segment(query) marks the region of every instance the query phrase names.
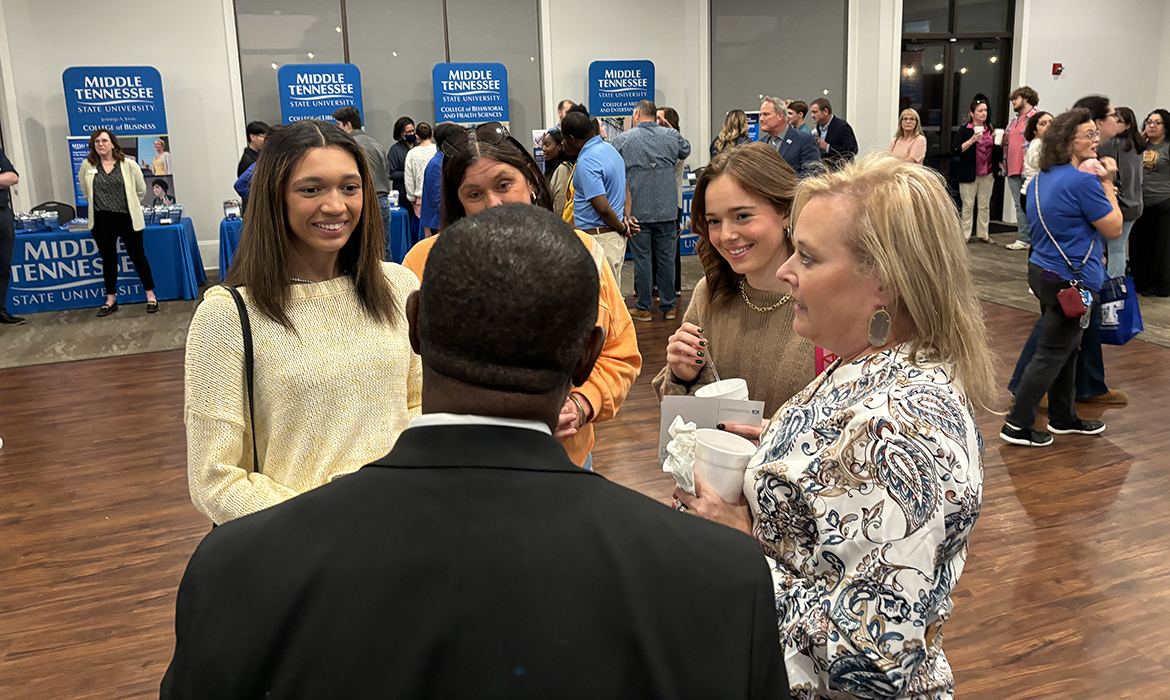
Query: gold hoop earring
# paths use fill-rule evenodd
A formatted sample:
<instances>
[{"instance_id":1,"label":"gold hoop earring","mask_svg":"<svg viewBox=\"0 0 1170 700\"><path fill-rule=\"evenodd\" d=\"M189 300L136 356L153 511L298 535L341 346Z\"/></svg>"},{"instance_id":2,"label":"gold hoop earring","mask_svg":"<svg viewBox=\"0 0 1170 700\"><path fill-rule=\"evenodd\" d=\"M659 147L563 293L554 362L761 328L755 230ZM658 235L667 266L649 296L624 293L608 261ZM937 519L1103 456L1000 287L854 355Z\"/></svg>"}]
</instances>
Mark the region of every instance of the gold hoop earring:
<instances>
[{"instance_id":1,"label":"gold hoop earring","mask_svg":"<svg viewBox=\"0 0 1170 700\"><path fill-rule=\"evenodd\" d=\"M878 309L871 317L868 327L868 340L873 347L882 347L888 342L892 324L892 319L884 307Z\"/></svg>"}]
</instances>

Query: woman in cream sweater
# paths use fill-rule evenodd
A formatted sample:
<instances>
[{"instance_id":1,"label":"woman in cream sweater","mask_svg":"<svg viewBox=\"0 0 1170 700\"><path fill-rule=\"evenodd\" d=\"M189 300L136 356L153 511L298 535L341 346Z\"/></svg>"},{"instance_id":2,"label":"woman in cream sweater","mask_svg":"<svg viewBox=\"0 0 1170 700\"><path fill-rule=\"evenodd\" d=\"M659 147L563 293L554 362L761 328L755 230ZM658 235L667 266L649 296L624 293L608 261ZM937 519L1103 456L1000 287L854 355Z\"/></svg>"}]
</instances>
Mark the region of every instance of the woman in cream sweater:
<instances>
[{"instance_id":1,"label":"woman in cream sweater","mask_svg":"<svg viewBox=\"0 0 1170 700\"><path fill-rule=\"evenodd\" d=\"M337 125L302 120L269 139L257 163L240 248L224 284L239 288L247 307L254 349L254 419L249 412L240 317L230 293L220 286L208 291L192 322L186 350L185 412L190 489L195 507L219 524L276 504L353 471L385 455L421 408L421 362L410 348L404 306L407 295L419 285L413 274L398 265L382 262L383 236L377 196L362 149ZM259 460L254 464L253 439Z\"/></svg>"},{"instance_id":2,"label":"woman in cream sweater","mask_svg":"<svg viewBox=\"0 0 1170 700\"><path fill-rule=\"evenodd\" d=\"M652 383L658 395L687 395L717 379L741 378L747 381L751 399L765 401L768 416L815 378L815 347L793 332L794 311L787 284L777 279L777 271L793 252L788 234L790 212L798 181L793 170L774 149L758 142L721 151L709 164L696 184L692 208L692 229L699 235L698 250L706 274L694 291L680 329L668 339L667 363ZM727 425L728 429L752 439L759 438L760 428Z\"/></svg>"}]
</instances>

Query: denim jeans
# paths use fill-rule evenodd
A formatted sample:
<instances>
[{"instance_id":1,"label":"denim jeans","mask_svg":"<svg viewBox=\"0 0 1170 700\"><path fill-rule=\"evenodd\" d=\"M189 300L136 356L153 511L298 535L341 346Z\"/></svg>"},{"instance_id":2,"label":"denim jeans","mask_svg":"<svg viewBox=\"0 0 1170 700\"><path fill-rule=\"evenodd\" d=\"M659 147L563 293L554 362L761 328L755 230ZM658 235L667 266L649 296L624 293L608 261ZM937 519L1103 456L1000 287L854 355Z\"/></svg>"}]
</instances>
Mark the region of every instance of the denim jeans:
<instances>
[{"instance_id":1,"label":"denim jeans","mask_svg":"<svg viewBox=\"0 0 1170 700\"><path fill-rule=\"evenodd\" d=\"M1127 259L1126 252L1126 245L1135 221L1124 221L1121 236L1115 239L1106 239L1107 265L1107 277L1112 278L1121 277L1125 275Z\"/></svg>"},{"instance_id":2,"label":"denim jeans","mask_svg":"<svg viewBox=\"0 0 1170 700\"><path fill-rule=\"evenodd\" d=\"M1047 393L1049 400L1049 420L1063 426L1074 424L1078 421L1075 406L1075 379L1078 350L1082 339L1080 320L1066 317L1057 298L1058 292L1069 286L1067 281L1061 280L1034 264L1029 264L1029 283L1041 305L1040 331L1035 348L1035 353L1027 363L1018 384L1015 400L1006 421L1014 426L1030 429L1034 425L1040 399ZM1094 294L1093 306L1097 307L1097 298Z\"/></svg>"},{"instance_id":3,"label":"denim jeans","mask_svg":"<svg viewBox=\"0 0 1170 700\"><path fill-rule=\"evenodd\" d=\"M657 261L658 275L657 284L661 302L660 307L663 313L675 309L676 299L674 272L674 252L678 247L678 231L674 221L640 222L641 231L628 240L634 264L634 286L637 297L636 310L649 311L653 306L652 290L654 282L651 278L652 272L652 256Z\"/></svg>"},{"instance_id":4,"label":"denim jeans","mask_svg":"<svg viewBox=\"0 0 1170 700\"><path fill-rule=\"evenodd\" d=\"M1024 243L1031 244L1031 232L1025 210L1022 203L1021 190L1023 183L1023 176L1009 176L1007 179L1008 194L1010 195L1015 207L1018 233L1018 240Z\"/></svg>"},{"instance_id":5,"label":"denim jeans","mask_svg":"<svg viewBox=\"0 0 1170 700\"><path fill-rule=\"evenodd\" d=\"M384 234L384 261L394 262L391 241L391 205L388 196L379 194L378 199L382 219Z\"/></svg>"}]
</instances>

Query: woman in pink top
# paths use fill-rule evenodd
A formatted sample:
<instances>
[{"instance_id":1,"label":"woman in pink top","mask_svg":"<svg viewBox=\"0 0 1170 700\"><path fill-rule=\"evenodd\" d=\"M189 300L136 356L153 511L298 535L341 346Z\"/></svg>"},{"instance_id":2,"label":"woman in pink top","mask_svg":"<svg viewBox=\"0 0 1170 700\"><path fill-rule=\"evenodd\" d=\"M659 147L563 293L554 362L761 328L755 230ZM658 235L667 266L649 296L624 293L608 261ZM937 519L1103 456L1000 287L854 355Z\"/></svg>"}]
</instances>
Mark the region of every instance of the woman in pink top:
<instances>
[{"instance_id":1,"label":"woman in pink top","mask_svg":"<svg viewBox=\"0 0 1170 700\"><path fill-rule=\"evenodd\" d=\"M888 149L889 153L904 161L919 164L924 162L927 145L927 140L921 128L919 114L913 109L907 108L900 114L900 126Z\"/></svg>"},{"instance_id":2,"label":"woman in pink top","mask_svg":"<svg viewBox=\"0 0 1170 700\"><path fill-rule=\"evenodd\" d=\"M988 103L978 96L971 104L968 113L969 123L957 129L952 142L952 155L958 158L957 172L952 165L952 174L959 183L962 204L961 215L963 235L967 241L971 240L973 218L975 220L975 234L977 239L985 243L995 244L989 235L989 221L990 203L995 175L1002 160L1002 147L995 143L993 126L988 119Z\"/></svg>"}]
</instances>

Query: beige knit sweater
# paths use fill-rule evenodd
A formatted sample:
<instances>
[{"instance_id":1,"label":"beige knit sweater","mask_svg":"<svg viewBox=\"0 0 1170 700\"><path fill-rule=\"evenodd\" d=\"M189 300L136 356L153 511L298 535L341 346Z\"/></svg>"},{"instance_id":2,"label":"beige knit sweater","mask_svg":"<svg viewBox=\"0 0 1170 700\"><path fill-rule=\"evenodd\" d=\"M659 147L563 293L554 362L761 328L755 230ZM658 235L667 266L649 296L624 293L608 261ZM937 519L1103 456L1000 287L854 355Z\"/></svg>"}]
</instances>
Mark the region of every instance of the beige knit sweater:
<instances>
[{"instance_id":1,"label":"beige knit sweater","mask_svg":"<svg viewBox=\"0 0 1170 700\"><path fill-rule=\"evenodd\" d=\"M794 311L791 301L767 314L750 309L738 294L730 303L712 309L705 278L698 282L683 320L701 327L708 344L709 355L721 379L741 378L747 381L751 400L765 401L765 415L769 417L815 378L815 348L810 342L798 336L793 330ZM660 401L664 395L692 395L697 388L716 381L708 361L694 383L689 386L675 377L669 366L664 367L652 382ZM756 306L767 307L781 300L782 295L754 289L748 286L748 296Z\"/></svg>"},{"instance_id":2,"label":"beige knit sweater","mask_svg":"<svg viewBox=\"0 0 1170 700\"><path fill-rule=\"evenodd\" d=\"M221 287L209 289L193 318L186 347L185 418L188 442L189 486L194 506L218 524L274 505L372 462L388 453L412 417L421 413L421 361L410 349L404 308L406 296L420 286L414 274L396 264L382 264L397 304L397 317L392 327L372 320L362 309L349 276L315 284L293 285L287 310L298 332L292 333L247 304L253 337L256 440L261 467L258 474L253 469L252 439L243 366L243 344L238 313L230 294Z\"/></svg>"}]
</instances>

